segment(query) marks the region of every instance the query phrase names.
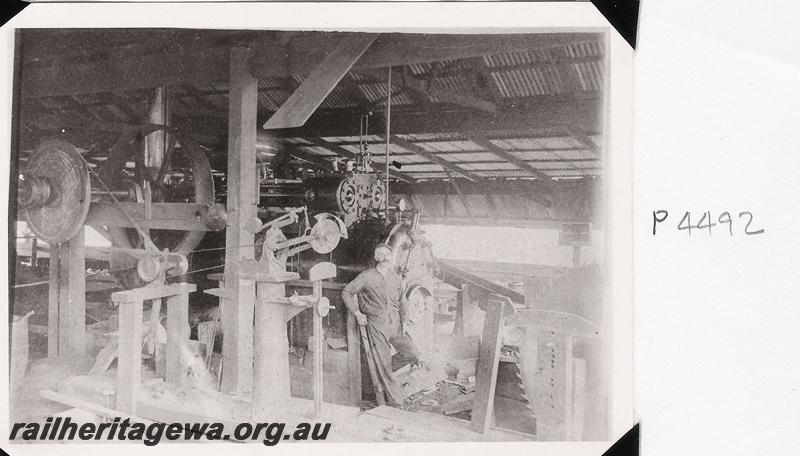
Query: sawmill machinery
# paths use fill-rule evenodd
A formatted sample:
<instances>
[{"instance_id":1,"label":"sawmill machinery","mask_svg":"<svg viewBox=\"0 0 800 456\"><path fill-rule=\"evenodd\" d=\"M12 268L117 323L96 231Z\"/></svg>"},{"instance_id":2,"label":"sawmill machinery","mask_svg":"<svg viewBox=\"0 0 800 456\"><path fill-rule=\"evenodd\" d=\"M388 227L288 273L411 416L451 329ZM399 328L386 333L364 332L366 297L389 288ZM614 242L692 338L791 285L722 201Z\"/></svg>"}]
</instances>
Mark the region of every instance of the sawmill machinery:
<instances>
[{"instance_id":1,"label":"sawmill machinery","mask_svg":"<svg viewBox=\"0 0 800 456\"><path fill-rule=\"evenodd\" d=\"M225 250L212 246L204 252L196 251L205 234L225 229L226 215L206 154L189 136L169 127L143 126L125 131L115 145L105 152L92 147L79 148L63 140L46 140L37 145L19 179L19 213L36 236L52 245L70 240L84 226L91 226L110 240L109 267L129 292L166 282L168 277L185 280L190 258L194 268L221 264ZM287 283L301 277L310 277L313 266L323 263L336 264L335 278L328 271L326 279L345 284L370 265L374 245L385 241L395 251L395 268L405 281L404 293L417 323L412 330L419 346L425 353L435 349L433 340L434 284L441 270L419 225L420 211L407 208L402 200L388 203L384 182L374 173L353 171L339 176L320 176L301 179L278 179L271 172L260 176L259 220L251 220L246 229L255 235L255 260L240 270L262 284L257 298L273 302L272 311L283 312L282 324L258 331L267 346L282 341L302 346L315 334L347 332L347 309L334 296L314 313L301 313L311 300L286 297ZM572 323L554 322L545 334L565 334L547 341L538 330L530 329L520 347L520 366L500 363L501 402L510 403L538 420L523 431L545 434L547 421L559 427L568 420L575 426L576 418L565 411L567 404L574 404L579 372L592 366L577 367L571 355L575 334L586 340L598 337L596 333ZM164 133L166 147L159 166L147 166L141 152L149 135ZM281 379L280 388L257 392L256 415L284 399L289 380ZM286 368L286 361L261 352L257 372L264 374ZM538 313L539 319L514 317L511 324L538 329L550 314ZM286 331L291 319L312 321L317 331ZM485 292L512 296L518 305L524 299L491 285ZM320 309L327 317L316 322ZM174 292L189 295L186 287ZM544 377L541 368L554 373Z\"/></svg>"},{"instance_id":2,"label":"sawmill machinery","mask_svg":"<svg viewBox=\"0 0 800 456\"><path fill-rule=\"evenodd\" d=\"M84 225L90 225L109 236L115 244L109 248L112 268L135 273L141 283L153 282L164 275L179 276L187 272L188 264L184 250L194 247L202 236L194 232L185 232L168 246L148 228L166 226L170 219L160 219L153 215L154 208L164 210L160 205L153 206L154 193L147 184L148 198L143 197L142 187L132 180L114 180L114 185L108 185L95 168L72 144L60 139L41 142L27 161L27 166L18 179L18 203L22 217L37 237L51 244L70 241ZM195 218L203 221L208 230L219 229L218 208L211 209L207 192L199 191L192 206L196 211ZM155 200L163 200L168 193L160 186ZM127 230L132 230L139 239L134 243Z\"/></svg>"}]
</instances>

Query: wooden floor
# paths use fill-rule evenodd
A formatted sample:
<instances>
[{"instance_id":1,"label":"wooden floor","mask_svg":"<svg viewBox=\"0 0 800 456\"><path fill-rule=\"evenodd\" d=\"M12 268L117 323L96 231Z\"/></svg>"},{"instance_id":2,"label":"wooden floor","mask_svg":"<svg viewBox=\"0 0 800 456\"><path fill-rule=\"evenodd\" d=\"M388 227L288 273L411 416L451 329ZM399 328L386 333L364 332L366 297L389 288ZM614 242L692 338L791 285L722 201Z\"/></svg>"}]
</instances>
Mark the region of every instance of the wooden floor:
<instances>
[{"instance_id":1,"label":"wooden floor","mask_svg":"<svg viewBox=\"0 0 800 456\"><path fill-rule=\"evenodd\" d=\"M328 422L332 424L327 441L346 442L465 442L492 441L534 441L534 436L510 430L492 428L485 434L473 431L467 421L428 412L411 412L383 405L360 413L358 408L326 403L321 417L314 418L312 413L312 401L293 397L286 408L270 414L268 422L284 422L290 428L301 422ZM231 433L237 423L253 421L248 399L220 393L174 387L157 380L146 382L137 392L137 416L157 422L197 422L218 421L224 424L227 432ZM80 388L73 385L68 394L84 401L99 403L97 393L90 397L79 392L102 388L99 382L90 382L84 377L76 377L72 381L85 386Z\"/></svg>"},{"instance_id":2,"label":"wooden floor","mask_svg":"<svg viewBox=\"0 0 800 456\"><path fill-rule=\"evenodd\" d=\"M386 441L407 442L511 441L533 441L533 436L507 430L491 429L484 435L470 429L469 422L426 412L410 412L387 406L379 407L363 412L354 419L341 423L334 423L328 440L335 441L364 442L382 442Z\"/></svg>"}]
</instances>

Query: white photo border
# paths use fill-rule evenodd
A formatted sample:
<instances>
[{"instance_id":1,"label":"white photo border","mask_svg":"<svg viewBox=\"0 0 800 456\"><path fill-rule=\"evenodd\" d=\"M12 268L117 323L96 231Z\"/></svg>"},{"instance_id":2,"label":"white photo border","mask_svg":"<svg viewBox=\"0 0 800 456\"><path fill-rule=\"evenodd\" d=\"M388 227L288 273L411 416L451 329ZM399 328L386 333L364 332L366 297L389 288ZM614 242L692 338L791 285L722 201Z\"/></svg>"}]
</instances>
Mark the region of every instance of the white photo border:
<instances>
[{"instance_id":1,"label":"white photo border","mask_svg":"<svg viewBox=\"0 0 800 456\"><path fill-rule=\"evenodd\" d=\"M590 2L484 3L395 3L358 2L354 3L114 3L33 3L0 29L0 50L4 57L0 66L0 116L0 143L3 149L0 179L9 183L15 28L175 28L246 29L466 33L605 32L607 47L605 122L606 154L604 161L606 264L611 276L606 293L608 346L611 350L605 364L610 371L609 440L604 442L464 443L416 443L350 444L326 443L324 449L331 456L379 451L385 455L424 451L480 452L498 450L520 454L536 451L536 455L600 455L633 425L632 306L632 186L633 168L632 135L633 116L632 105L632 49ZM145 453L150 455L189 450L198 455L219 451L217 446L176 443L148 447L138 444L21 444L8 442L9 413L0 413L0 446L16 455L78 455L87 451L114 451L122 455ZM265 451L306 455L314 447L306 445L280 445L267 449L262 444L225 447L232 450L254 454ZM8 325L0 325L0 371L8 372ZM0 410L8 410L8 375L0 375ZM8 215L8 186L0 187L3 221ZM8 243L1 243L0 252L8 259ZM3 278L8 278L8 260L1 265ZM7 280L2 280L0 292L8 297Z\"/></svg>"}]
</instances>

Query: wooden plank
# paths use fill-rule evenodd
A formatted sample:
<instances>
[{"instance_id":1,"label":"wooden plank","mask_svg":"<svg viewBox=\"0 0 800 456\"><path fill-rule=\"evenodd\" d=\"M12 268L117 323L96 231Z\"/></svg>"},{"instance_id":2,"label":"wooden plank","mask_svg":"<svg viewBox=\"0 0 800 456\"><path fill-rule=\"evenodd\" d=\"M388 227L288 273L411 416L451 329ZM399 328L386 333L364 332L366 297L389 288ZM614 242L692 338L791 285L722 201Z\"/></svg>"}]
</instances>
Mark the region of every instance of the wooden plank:
<instances>
[{"instance_id":1,"label":"wooden plank","mask_svg":"<svg viewBox=\"0 0 800 456\"><path fill-rule=\"evenodd\" d=\"M187 365L184 357L182 353L185 348L190 335L189 318L189 307L188 293L177 295L166 298L167 314L167 335L166 358L166 382L179 385L184 377Z\"/></svg>"},{"instance_id":2,"label":"wooden plank","mask_svg":"<svg viewBox=\"0 0 800 456\"><path fill-rule=\"evenodd\" d=\"M264 129L294 128L302 126L314 112L333 89L378 36L377 34L363 34L359 33L344 36L302 83L264 125Z\"/></svg>"},{"instance_id":3,"label":"wooden plank","mask_svg":"<svg viewBox=\"0 0 800 456\"><path fill-rule=\"evenodd\" d=\"M461 288L463 284L469 284L478 288L477 289L508 297L515 303L524 304L526 298L522 294L503 286L490 281L454 266L444 261L439 261L441 280L457 288Z\"/></svg>"},{"instance_id":4,"label":"wooden plank","mask_svg":"<svg viewBox=\"0 0 800 456\"><path fill-rule=\"evenodd\" d=\"M145 215L145 205L141 203L122 202L118 203L104 202L97 202L91 204L86 221L86 225L95 225L109 227L120 227L133 228L132 223L127 218L120 215L121 210L127 213L137 226L143 229L156 229L190 231L210 231L204 219L200 217L201 211L205 209L208 205L191 203L151 203L152 217L148 219Z\"/></svg>"},{"instance_id":5,"label":"wooden plank","mask_svg":"<svg viewBox=\"0 0 800 456\"><path fill-rule=\"evenodd\" d=\"M120 303L134 303L141 300L149 300L173 296L195 292L197 287L195 284L187 283L176 283L173 284L150 286L129 290L114 292L111 296L112 301Z\"/></svg>"},{"instance_id":6,"label":"wooden plank","mask_svg":"<svg viewBox=\"0 0 800 456\"><path fill-rule=\"evenodd\" d=\"M50 390L43 390L38 394L43 398L82 410L113 419L117 417L123 420L128 419L132 423L150 424L155 422L149 420L106 407L101 406L94 403L79 399Z\"/></svg>"},{"instance_id":7,"label":"wooden plank","mask_svg":"<svg viewBox=\"0 0 800 456\"><path fill-rule=\"evenodd\" d=\"M471 429L485 434L488 430L491 423L493 412L493 402L496 384L501 341L501 330L503 323L504 304L491 301L488 302L476 375L476 394L472 412Z\"/></svg>"},{"instance_id":8,"label":"wooden plank","mask_svg":"<svg viewBox=\"0 0 800 456\"><path fill-rule=\"evenodd\" d=\"M228 143L228 165L227 207L230 208L226 233L224 281L227 289L232 293L232 299L222 299L220 308L223 328L223 356L222 391L245 393L252 391L253 335L253 323L255 304L255 286L252 281L239 279L239 262L255 259L253 249L240 247L254 244L254 236L245 229L245 224L257 215L256 150L258 80L251 75L247 62L251 55L247 49L232 49L229 72Z\"/></svg>"},{"instance_id":9,"label":"wooden plank","mask_svg":"<svg viewBox=\"0 0 800 456\"><path fill-rule=\"evenodd\" d=\"M143 301L139 300L131 303L120 303L119 308L119 330L117 384L117 401L116 408L125 413L136 415L136 391L141 383L141 361Z\"/></svg>"},{"instance_id":10,"label":"wooden plank","mask_svg":"<svg viewBox=\"0 0 800 456\"><path fill-rule=\"evenodd\" d=\"M351 405L359 406L362 400L362 386L361 363L361 343L360 334L357 322L352 313L347 311L347 360L348 372L349 400Z\"/></svg>"},{"instance_id":11,"label":"wooden plank","mask_svg":"<svg viewBox=\"0 0 800 456\"><path fill-rule=\"evenodd\" d=\"M529 327L548 330L556 333L595 339L600 337L600 329L598 325L580 316L564 312L548 310L525 309L516 312L506 318L506 326L512 326Z\"/></svg>"}]
</instances>

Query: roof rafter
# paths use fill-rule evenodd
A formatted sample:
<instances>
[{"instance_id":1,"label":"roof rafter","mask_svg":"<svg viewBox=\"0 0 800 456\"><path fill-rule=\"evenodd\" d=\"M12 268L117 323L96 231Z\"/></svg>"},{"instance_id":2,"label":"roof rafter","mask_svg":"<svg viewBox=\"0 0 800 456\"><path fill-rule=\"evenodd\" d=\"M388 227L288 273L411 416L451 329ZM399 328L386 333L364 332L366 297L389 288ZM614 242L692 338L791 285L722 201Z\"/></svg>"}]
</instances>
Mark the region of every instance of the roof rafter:
<instances>
[{"instance_id":1,"label":"roof rafter","mask_svg":"<svg viewBox=\"0 0 800 456\"><path fill-rule=\"evenodd\" d=\"M439 165L446 170L462 176L463 177L473 182L481 181L481 178L473 173L449 162L443 159L415 144L400 138L395 135L391 135L391 142L428 160Z\"/></svg>"},{"instance_id":2,"label":"roof rafter","mask_svg":"<svg viewBox=\"0 0 800 456\"><path fill-rule=\"evenodd\" d=\"M511 163L519 168L530 172L535 176L546 181L550 181L551 179L549 175L516 156L512 153L501 148L485 138L480 138L476 137L470 139L470 140L497 156Z\"/></svg>"},{"instance_id":3,"label":"roof rafter","mask_svg":"<svg viewBox=\"0 0 800 456\"><path fill-rule=\"evenodd\" d=\"M572 125L568 125L562 129L569 135L576 140L583 146L591 151L595 156L600 157L601 153L600 149L589 136L582 132L576 127Z\"/></svg>"}]
</instances>

